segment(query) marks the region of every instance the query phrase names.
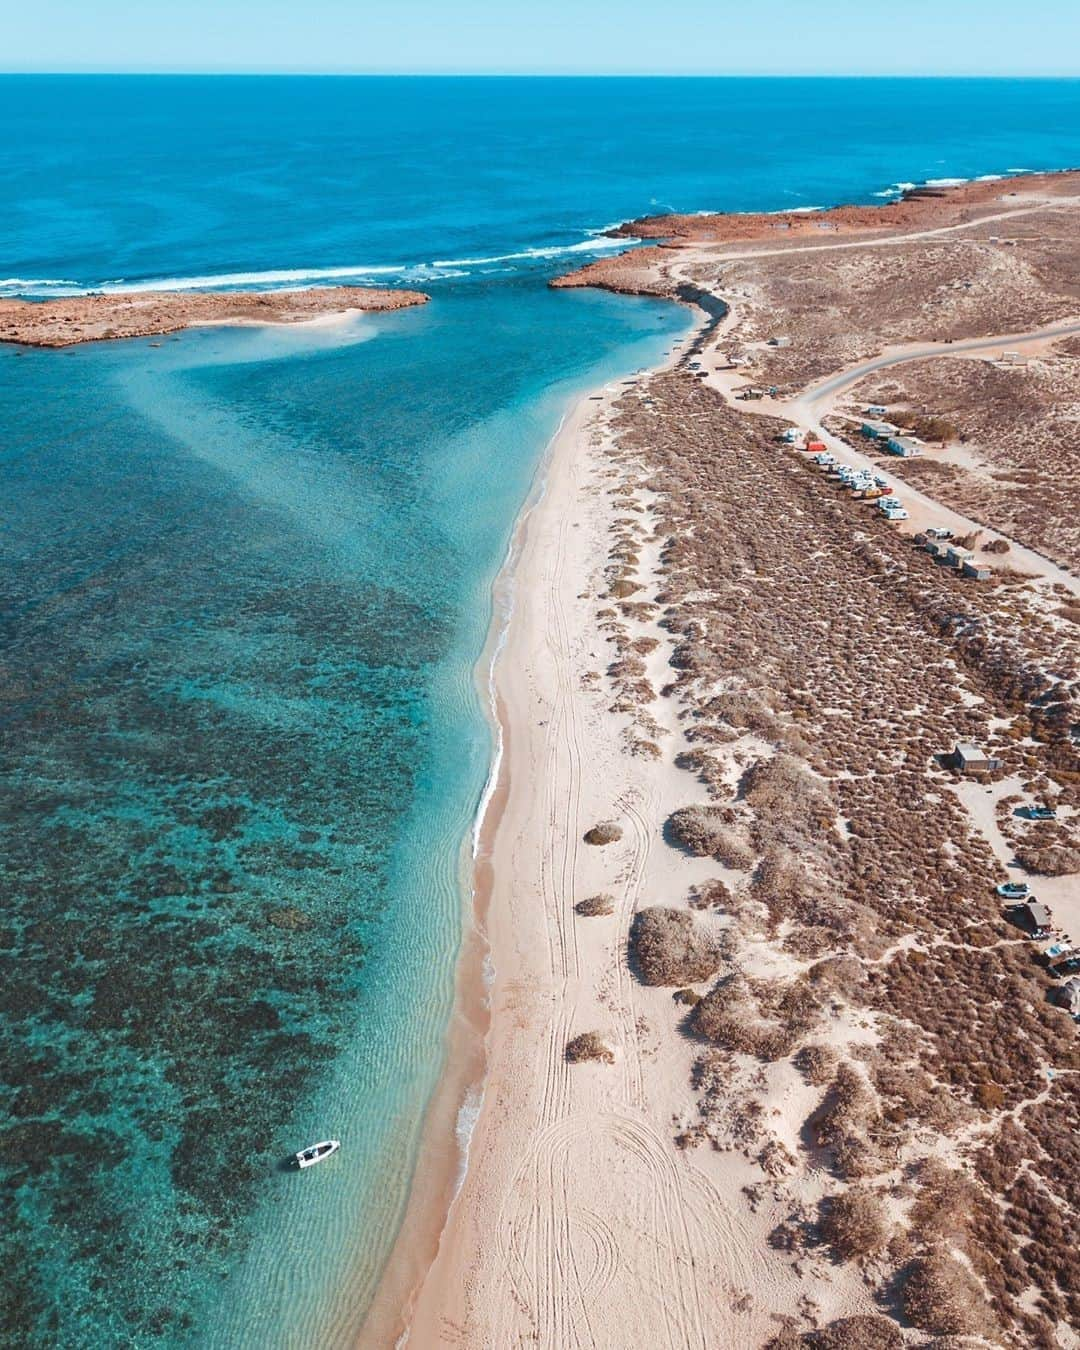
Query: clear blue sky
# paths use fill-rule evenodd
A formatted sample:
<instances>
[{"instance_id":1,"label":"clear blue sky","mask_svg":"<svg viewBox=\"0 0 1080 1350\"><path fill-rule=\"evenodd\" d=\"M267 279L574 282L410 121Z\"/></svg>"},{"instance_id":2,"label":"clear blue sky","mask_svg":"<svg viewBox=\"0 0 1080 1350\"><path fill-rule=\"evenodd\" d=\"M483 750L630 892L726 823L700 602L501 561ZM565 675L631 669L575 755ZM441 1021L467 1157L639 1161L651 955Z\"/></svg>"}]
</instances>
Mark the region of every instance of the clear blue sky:
<instances>
[{"instance_id":1,"label":"clear blue sky","mask_svg":"<svg viewBox=\"0 0 1080 1350\"><path fill-rule=\"evenodd\" d=\"M739 0L697 0L677 5L655 0L295 0L24 0L5 6L0 70L249 71L556 73L860 73L1080 75L1080 0Z\"/></svg>"}]
</instances>

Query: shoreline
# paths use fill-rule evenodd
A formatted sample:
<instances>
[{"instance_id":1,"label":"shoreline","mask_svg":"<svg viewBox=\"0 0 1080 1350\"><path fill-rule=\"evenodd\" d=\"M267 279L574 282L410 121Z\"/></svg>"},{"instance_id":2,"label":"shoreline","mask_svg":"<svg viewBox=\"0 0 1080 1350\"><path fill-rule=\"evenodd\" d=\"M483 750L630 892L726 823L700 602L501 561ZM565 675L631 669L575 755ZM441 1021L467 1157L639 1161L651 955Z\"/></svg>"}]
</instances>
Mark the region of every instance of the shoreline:
<instances>
[{"instance_id":1,"label":"shoreline","mask_svg":"<svg viewBox=\"0 0 1080 1350\"><path fill-rule=\"evenodd\" d=\"M471 1164L471 1145L490 1114L491 1039L497 1021L490 1000L501 970L488 926L494 901L494 851L507 812L513 784L524 765L514 766L518 737L503 684L512 668L506 665L521 618L516 598L523 585L530 539L550 498L552 481L581 443L581 435L636 374L587 389L572 399L542 455L527 496L515 521L505 558L492 585L492 622L475 674L494 737L492 764L471 834L464 844L465 931L457 971L444 1067L427 1109L419 1157L425 1161L413 1177L404 1218L356 1344L404 1347L413 1343L415 1312L439 1262ZM670 298L696 312L695 324L678 339L662 361L640 373L642 378L673 368L708 332L716 319L688 294ZM466 1138L462 1140L461 1119L470 1106L476 1111Z\"/></svg>"},{"instance_id":2,"label":"shoreline","mask_svg":"<svg viewBox=\"0 0 1080 1350\"><path fill-rule=\"evenodd\" d=\"M462 945L456 962L454 999L447 1030L444 1063L426 1110L416 1169L410 1183L404 1218L361 1327L359 1344L404 1346L408 1341L413 1308L420 1289L437 1258L451 1210L466 1177L471 1141L483 1107L487 1073L487 1039L491 1024L491 948L485 932L493 886L491 850L509 793L510 727L498 692L497 666L505 650L513 614L513 589L532 514L545 498L549 455L566 422L566 415L545 449L527 496L515 520L505 557L492 584L492 616L482 653L473 670L493 740L493 755L472 828L462 843L461 877L463 921ZM460 1126L473 1097L476 1115L464 1140Z\"/></svg>"}]
</instances>

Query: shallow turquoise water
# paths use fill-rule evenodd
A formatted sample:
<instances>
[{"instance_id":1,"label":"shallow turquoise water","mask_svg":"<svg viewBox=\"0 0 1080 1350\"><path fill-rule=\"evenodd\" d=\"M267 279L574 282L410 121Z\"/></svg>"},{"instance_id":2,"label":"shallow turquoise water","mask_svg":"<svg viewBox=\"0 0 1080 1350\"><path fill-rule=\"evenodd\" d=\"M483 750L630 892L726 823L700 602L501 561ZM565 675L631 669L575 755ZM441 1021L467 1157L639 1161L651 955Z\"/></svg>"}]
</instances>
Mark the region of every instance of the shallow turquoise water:
<instances>
[{"instance_id":1,"label":"shallow turquoise water","mask_svg":"<svg viewBox=\"0 0 1080 1350\"><path fill-rule=\"evenodd\" d=\"M541 452L573 390L655 359L689 320L675 305L555 293L526 280L516 287L445 289L426 310L357 321L344 330L205 330L153 347L145 342L0 357L0 416L11 430L4 452L4 747L13 766L2 812L9 884L3 938L12 978L2 993L10 1123L3 1133L5 1286L19 1343L72 1347L119 1344L314 1345L344 1288L362 1302L401 1216L425 1101L439 1069L461 923L460 857L488 770L492 748L473 674L491 620L490 588ZM340 1157L302 1177L276 1169L287 1151L331 1134L345 1141Z\"/></svg>"}]
</instances>

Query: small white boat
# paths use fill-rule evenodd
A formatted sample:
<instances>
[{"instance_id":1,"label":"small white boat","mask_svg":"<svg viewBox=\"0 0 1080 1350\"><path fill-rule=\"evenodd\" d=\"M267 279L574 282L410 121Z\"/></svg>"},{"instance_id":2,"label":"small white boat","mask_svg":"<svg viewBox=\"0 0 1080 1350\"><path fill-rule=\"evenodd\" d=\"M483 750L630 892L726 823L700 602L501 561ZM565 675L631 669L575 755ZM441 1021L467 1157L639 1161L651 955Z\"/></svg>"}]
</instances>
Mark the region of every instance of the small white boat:
<instances>
[{"instance_id":1,"label":"small white boat","mask_svg":"<svg viewBox=\"0 0 1080 1350\"><path fill-rule=\"evenodd\" d=\"M312 1166L330 1156L340 1148L340 1140L326 1140L298 1152L294 1156L296 1165L302 1169Z\"/></svg>"}]
</instances>

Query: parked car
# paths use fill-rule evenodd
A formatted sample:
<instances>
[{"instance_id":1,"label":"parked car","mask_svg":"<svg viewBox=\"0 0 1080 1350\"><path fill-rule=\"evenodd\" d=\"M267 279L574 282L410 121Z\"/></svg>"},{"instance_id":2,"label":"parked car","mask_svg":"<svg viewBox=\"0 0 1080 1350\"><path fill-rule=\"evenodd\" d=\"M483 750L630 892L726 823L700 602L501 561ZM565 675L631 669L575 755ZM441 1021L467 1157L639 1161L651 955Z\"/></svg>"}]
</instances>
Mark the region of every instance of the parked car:
<instances>
[{"instance_id":1,"label":"parked car","mask_svg":"<svg viewBox=\"0 0 1080 1350\"><path fill-rule=\"evenodd\" d=\"M941 540L947 540L953 538L953 531L942 527L930 527L924 532L931 538Z\"/></svg>"},{"instance_id":2,"label":"parked car","mask_svg":"<svg viewBox=\"0 0 1080 1350\"><path fill-rule=\"evenodd\" d=\"M1057 816L1056 810L1052 808L1044 806L1028 806L1021 809L1020 813L1028 819L1034 821L1045 821L1056 820Z\"/></svg>"},{"instance_id":3,"label":"parked car","mask_svg":"<svg viewBox=\"0 0 1080 1350\"><path fill-rule=\"evenodd\" d=\"M1007 882L999 884L996 888L996 893L1003 898L1011 900L1024 899L1029 895L1029 887L1027 883L1019 882Z\"/></svg>"}]
</instances>

